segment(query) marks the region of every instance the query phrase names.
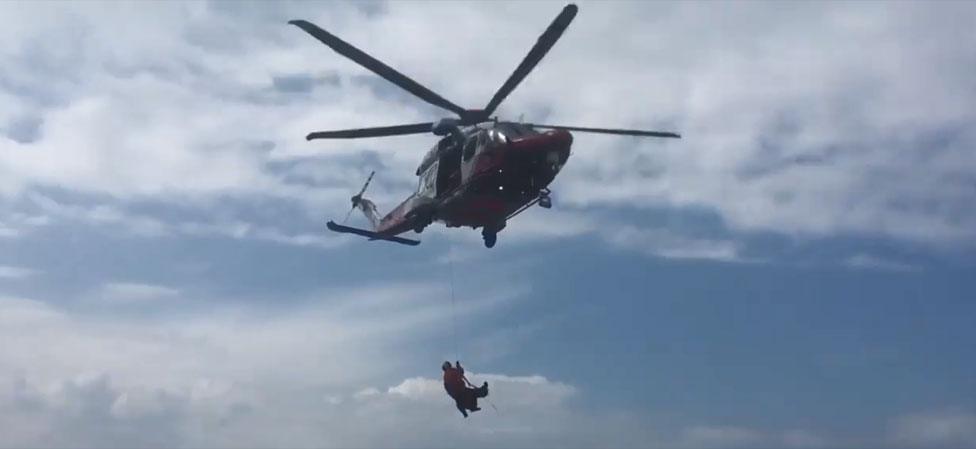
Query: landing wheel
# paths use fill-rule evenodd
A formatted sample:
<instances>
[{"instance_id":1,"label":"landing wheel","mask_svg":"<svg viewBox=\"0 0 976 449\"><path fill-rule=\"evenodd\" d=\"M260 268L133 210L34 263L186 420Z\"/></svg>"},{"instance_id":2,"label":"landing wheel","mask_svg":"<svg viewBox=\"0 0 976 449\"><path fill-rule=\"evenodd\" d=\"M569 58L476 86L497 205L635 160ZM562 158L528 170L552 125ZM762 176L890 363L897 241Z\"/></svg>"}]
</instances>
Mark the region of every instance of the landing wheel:
<instances>
[{"instance_id":1,"label":"landing wheel","mask_svg":"<svg viewBox=\"0 0 976 449\"><path fill-rule=\"evenodd\" d=\"M495 245L497 238L497 232L486 229L482 233L484 241L486 248L491 248Z\"/></svg>"},{"instance_id":2,"label":"landing wheel","mask_svg":"<svg viewBox=\"0 0 976 449\"><path fill-rule=\"evenodd\" d=\"M433 223L433 215L428 215L423 219L417 221L413 229L417 234L421 233L428 226Z\"/></svg>"},{"instance_id":3,"label":"landing wheel","mask_svg":"<svg viewBox=\"0 0 976 449\"><path fill-rule=\"evenodd\" d=\"M543 196L545 197L540 197L539 202L538 201L539 206L543 208L548 209L552 207L552 202L550 197L548 196Z\"/></svg>"},{"instance_id":4,"label":"landing wheel","mask_svg":"<svg viewBox=\"0 0 976 449\"><path fill-rule=\"evenodd\" d=\"M539 194L539 199L538 203L540 207L547 209L552 208L552 201L550 195L550 191L547 189L542 189Z\"/></svg>"}]
</instances>

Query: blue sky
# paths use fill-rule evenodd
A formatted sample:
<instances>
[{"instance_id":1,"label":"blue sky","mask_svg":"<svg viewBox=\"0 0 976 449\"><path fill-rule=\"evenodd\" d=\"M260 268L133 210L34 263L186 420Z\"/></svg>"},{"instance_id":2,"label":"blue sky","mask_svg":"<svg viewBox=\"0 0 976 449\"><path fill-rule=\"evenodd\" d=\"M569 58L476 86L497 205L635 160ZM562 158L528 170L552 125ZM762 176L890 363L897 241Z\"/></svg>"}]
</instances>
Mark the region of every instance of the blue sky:
<instances>
[{"instance_id":1,"label":"blue sky","mask_svg":"<svg viewBox=\"0 0 976 449\"><path fill-rule=\"evenodd\" d=\"M562 3L113 3L3 4L0 24L0 305L0 447L435 447L463 445L478 447L976 447L976 304L973 300L976 180L973 6L966 4L581 3L578 17L551 53L499 109L501 117L575 125L675 129L684 135L677 142L576 134L572 158L554 185L554 209L531 209L508 225L493 250L484 249L477 231L430 227L416 249L328 234L323 223L346 213L349 198L372 170L378 171L369 194L385 212L416 186L412 171L433 141L429 135L348 142L305 142L309 130L428 121L442 116L284 22L304 17L348 40L460 104L477 107L490 97L561 7ZM439 364L457 353L476 379L491 381L494 405L464 422L438 385Z\"/></svg>"}]
</instances>

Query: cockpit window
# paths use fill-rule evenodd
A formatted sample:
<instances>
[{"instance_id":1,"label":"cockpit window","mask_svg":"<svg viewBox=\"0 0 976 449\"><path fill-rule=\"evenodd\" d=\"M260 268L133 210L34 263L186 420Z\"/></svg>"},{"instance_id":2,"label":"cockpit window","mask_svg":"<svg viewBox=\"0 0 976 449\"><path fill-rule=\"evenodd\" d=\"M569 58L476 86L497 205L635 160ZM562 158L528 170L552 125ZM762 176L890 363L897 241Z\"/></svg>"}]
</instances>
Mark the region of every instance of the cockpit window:
<instances>
[{"instance_id":1,"label":"cockpit window","mask_svg":"<svg viewBox=\"0 0 976 449\"><path fill-rule=\"evenodd\" d=\"M500 123L494 128L508 139L516 139L525 136L535 134L534 130L524 125L516 123Z\"/></svg>"},{"instance_id":2,"label":"cockpit window","mask_svg":"<svg viewBox=\"0 0 976 449\"><path fill-rule=\"evenodd\" d=\"M507 138L502 132L497 129L491 129L489 132L489 138L493 145L503 145L507 143Z\"/></svg>"}]
</instances>

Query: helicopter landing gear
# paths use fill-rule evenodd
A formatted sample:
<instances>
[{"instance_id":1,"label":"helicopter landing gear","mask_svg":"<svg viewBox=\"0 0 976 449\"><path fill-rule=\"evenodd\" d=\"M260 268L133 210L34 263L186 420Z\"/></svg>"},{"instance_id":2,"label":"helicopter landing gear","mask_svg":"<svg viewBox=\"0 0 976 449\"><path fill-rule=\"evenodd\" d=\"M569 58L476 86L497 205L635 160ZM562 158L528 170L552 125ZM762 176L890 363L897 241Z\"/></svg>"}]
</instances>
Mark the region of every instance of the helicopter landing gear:
<instances>
[{"instance_id":1,"label":"helicopter landing gear","mask_svg":"<svg viewBox=\"0 0 976 449\"><path fill-rule=\"evenodd\" d=\"M542 189L539 193L539 198L538 202L539 206L543 208L548 209L552 207L552 201L550 195L550 189Z\"/></svg>"},{"instance_id":2,"label":"helicopter landing gear","mask_svg":"<svg viewBox=\"0 0 976 449\"><path fill-rule=\"evenodd\" d=\"M417 223L416 223L413 229L414 232L419 234L423 232L423 230L433 221L429 220L423 220Z\"/></svg>"},{"instance_id":3,"label":"helicopter landing gear","mask_svg":"<svg viewBox=\"0 0 976 449\"><path fill-rule=\"evenodd\" d=\"M485 248L491 248L495 245L497 238L497 233L493 231L486 230L482 232Z\"/></svg>"},{"instance_id":4,"label":"helicopter landing gear","mask_svg":"<svg viewBox=\"0 0 976 449\"><path fill-rule=\"evenodd\" d=\"M433 212L423 215L421 219L416 220L413 229L414 232L419 234L428 226L433 223L434 219L434 213Z\"/></svg>"},{"instance_id":5,"label":"helicopter landing gear","mask_svg":"<svg viewBox=\"0 0 976 449\"><path fill-rule=\"evenodd\" d=\"M505 227L505 223L494 226L485 226L482 230L482 234L484 242L486 248L491 248L495 245L497 238L497 233Z\"/></svg>"}]
</instances>

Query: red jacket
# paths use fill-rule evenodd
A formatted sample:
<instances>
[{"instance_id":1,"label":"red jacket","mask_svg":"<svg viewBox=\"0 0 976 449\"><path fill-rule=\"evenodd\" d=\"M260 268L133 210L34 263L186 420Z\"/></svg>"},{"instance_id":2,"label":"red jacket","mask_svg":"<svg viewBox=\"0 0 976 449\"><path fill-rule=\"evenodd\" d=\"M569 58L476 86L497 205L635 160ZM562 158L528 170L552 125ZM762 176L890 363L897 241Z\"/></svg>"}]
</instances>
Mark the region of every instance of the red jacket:
<instances>
[{"instance_id":1,"label":"red jacket","mask_svg":"<svg viewBox=\"0 0 976 449\"><path fill-rule=\"evenodd\" d=\"M465 387L464 378L464 370L460 367L456 368L452 367L445 370L443 378L444 382L444 386L448 393L453 396L464 391Z\"/></svg>"}]
</instances>

